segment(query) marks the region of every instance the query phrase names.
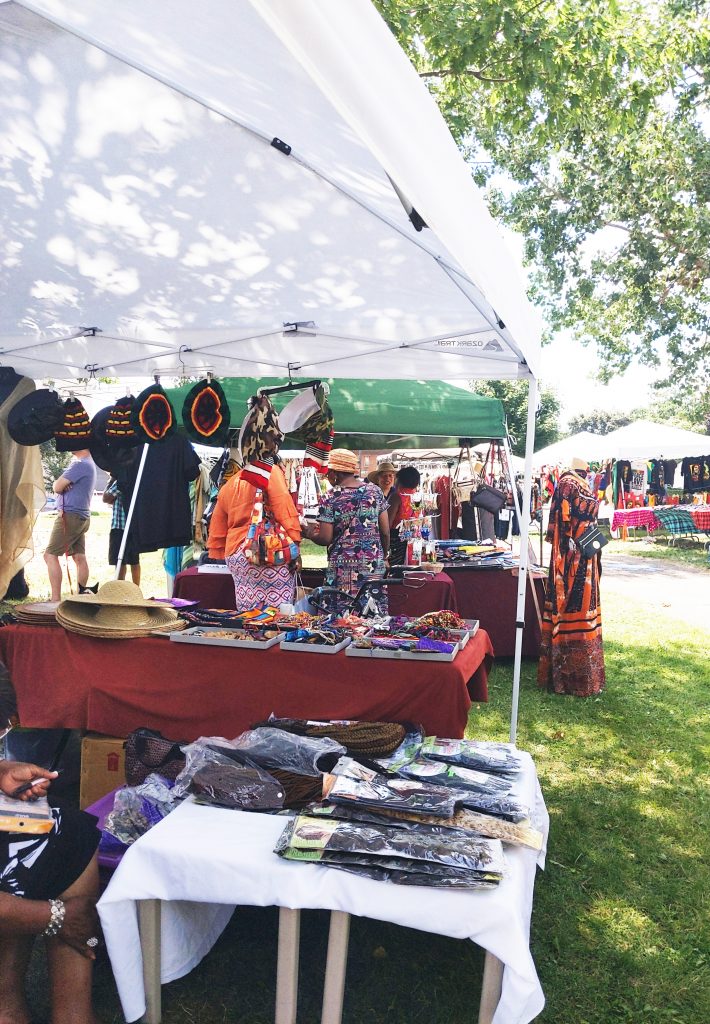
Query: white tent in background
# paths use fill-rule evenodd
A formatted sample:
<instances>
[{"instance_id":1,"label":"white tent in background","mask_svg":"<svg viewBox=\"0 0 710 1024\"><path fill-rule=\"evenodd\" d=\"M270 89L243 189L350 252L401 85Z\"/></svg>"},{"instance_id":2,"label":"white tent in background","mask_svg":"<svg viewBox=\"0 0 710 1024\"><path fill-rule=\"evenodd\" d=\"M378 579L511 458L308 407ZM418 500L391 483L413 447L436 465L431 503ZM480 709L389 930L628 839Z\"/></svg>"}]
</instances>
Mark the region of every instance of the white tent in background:
<instances>
[{"instance_id":1,"label":"white tent in background","mask_svg":"<svg viewBox=\"0 0 710 1024\"><path fill-rule=\"evenodd\" d=\"M547 446L533 454L533 467L538 468L543 466L568 465L570 459L576 456L590 461L602 457L604 436L585 431L576 434Z\"/></svg>"},{"instance_id":2,"label":"white tent in background","mask_svg":"<svg viewBox=\"0 0 710 1024\"><path fill-rule=\"evenodd\" d=\"M541 332L520 275L430 94L369 0L162 0L123 0L118 6L99 0L0 0L0 186L4 190L0 211L0 361L33 378L133 377L146 374L289 375L423 379L522 378L530 381L524 507L528 507ZM526 579L527 516L523 522L511 736L515 733Z\"/></svg>"},{"instance_id":3,"label":"white tent in background","mask_svg":"<svg viewBox=\"0 0 710 1024\"><path fill-rule=\"evenodd\" d=\"M690 431L666 424L640 420L616 430L604 436L599 451L601 457L627 460L642 459L670 459L675 460L710 453L710 436Z\"/></svg>"}]
</instances>

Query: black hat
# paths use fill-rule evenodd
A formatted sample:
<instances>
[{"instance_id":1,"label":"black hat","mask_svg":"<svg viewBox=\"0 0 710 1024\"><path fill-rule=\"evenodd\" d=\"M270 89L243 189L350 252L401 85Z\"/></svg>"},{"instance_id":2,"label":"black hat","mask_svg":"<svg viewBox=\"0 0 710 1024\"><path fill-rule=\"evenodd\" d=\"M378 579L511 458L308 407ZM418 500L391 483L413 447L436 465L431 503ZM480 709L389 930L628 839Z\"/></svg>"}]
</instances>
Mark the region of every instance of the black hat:
<instances>
[{"instance_id":1,"label":"black hat","mask_svg":"<svg viewBox=\"0 0 710 1024\"><path fill-rule=\"evenodd\" d=\"M131 417L133 427L141 441L150 443L161 441L172 434L176 428L175 412L164 390L160 385L156 384L146 389L136 398Z\"/></svg>"},{"instance_id":2,"label":"black hat","mask_svg":"<svg viewBox=\"0 0 710 1024\"><path fill-rule=\"evenodd\" d=\"M204 379L194 386L186 396L182 409L182 420L188 436L197 443L223 448L227 442L231 418L230 411L223 389L215 380Z\"/></svg>"},{"instance_id":3,"label":"black hat","mask_svg":"<svg viewBox=\"0 0 710 1024\"><path fill-rule=\"evenodd\" d=\"M69 398L64 404L64 412L63 421L54 433L56 450L63 452L76 451L89 448L91 437L91 424L87 413L82 403L77 398Z\"/></svg>"},{"instance_id":4,"label":"black hat","mask_svg":"<svg viewBox=\"0 0 710 1024\"><path fill-rule=\"evenodd\" d=\"M109 410L105 423L105 439L108 444L118 447L132 447L140 443L140 439L132 423L132 417L136 401L132 395L121 397Z\"/></svg>"},{"instance_id":5,"label":"black hat","mask_svg":"<svg viewBox=\"0 0 710 1024\"><path fill-rule=\"evenodd\" d=\"M95 414L91 422L91 429L92 435L89 447L93 461L101 469L112 474L112 450L106 440L106 425L113 407L105 407Z\"/></svg>"},{"instance_id":6,"label":"black hat","mask_svg":"<svg viewBox=\"0 0 710 1024\"><path fill-rule=\"evenodd\" d=\"M50 440L64 420L64 405L57 392L47 389L38 389L24 396L9 411L7 423L9 434L16 443L28 446L37 445Z\"/></svg>"}]
</instances>

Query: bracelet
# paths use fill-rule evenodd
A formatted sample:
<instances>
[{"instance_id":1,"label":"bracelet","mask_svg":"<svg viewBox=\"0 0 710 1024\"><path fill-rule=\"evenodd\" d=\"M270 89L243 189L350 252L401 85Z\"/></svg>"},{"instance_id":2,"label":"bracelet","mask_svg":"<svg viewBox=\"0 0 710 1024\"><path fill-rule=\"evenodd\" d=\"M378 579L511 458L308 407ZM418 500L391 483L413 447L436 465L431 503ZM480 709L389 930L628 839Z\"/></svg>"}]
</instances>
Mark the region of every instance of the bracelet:
<instances>
[{"instance_id":1,"label":"bracelet","mask_svg":"<svg viewBox=\"0 0 710 1024\"><path fill-rule=\"evenodd\" d=\"M50 911L50 919L48 924L42 934L47 937L55 937L60 931L63 925L66 911L65 905L63 901L59 899L49 899Z\"/></svg>"}]
</instances>

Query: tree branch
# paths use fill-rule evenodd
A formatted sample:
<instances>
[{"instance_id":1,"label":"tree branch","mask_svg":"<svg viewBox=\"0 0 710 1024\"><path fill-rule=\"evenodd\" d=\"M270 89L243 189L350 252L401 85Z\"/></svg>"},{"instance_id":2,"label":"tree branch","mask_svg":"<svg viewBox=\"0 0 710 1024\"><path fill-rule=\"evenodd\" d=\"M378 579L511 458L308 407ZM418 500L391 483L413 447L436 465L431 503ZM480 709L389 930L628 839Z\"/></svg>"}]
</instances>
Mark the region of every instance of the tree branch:
<instances>
[{"instance_id":1,"label":"tree branch","mask_svg":"<svg viewBox=\"0 0 710 1024\"><path fill-rule=\"evenodd\" d=\"M440 78L460 75L473 77L480 81L490 83L502 83L514 81L514 78L500 77L489 77L484 75L479 71L472 69L465 69L461 72L451 68L447 68L423 72L419 72L419 77L423 79L434 78Z\"/></svg>"}]
</instances>

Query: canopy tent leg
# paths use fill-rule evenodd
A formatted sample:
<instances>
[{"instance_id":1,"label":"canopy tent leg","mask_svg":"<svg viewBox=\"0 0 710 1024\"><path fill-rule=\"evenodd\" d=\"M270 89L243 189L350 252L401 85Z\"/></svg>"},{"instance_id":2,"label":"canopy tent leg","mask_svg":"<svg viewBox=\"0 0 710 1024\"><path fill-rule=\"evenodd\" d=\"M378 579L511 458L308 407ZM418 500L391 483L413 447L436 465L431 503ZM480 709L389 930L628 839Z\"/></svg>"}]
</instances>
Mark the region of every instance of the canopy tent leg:
<instances>
[{"instance_id":1,"label":"canopy tent leg","mask_svg":"<svg viewBox=\"0 0 710 1024\"><path fill-rule=\"evenodd\" d=\"M149 446L148 443L144 443L143 448L135 482L127 515L117 559L114 579L118 579L123 560L127 540L142 476Z\"/></svg>"},{"instance_id":2,"label":"canopy tent leg","mask_svg":"<svg viewBox=\"0 0 710 1024\"><path fill-rule=\"evenodd\" d=\"M519 518L520 532L520 550L516 618L516 628L512 701L510 729L510 742L514 744L516 740L523 637L526 593L529 559L529 514ZM529 384L524 477L522 503L522 508L529 510L531 497L532 473L532 463L535 435L535 420L537 408L538 387L536 378L531 375Z\"/></svg>"}]
</instances>

